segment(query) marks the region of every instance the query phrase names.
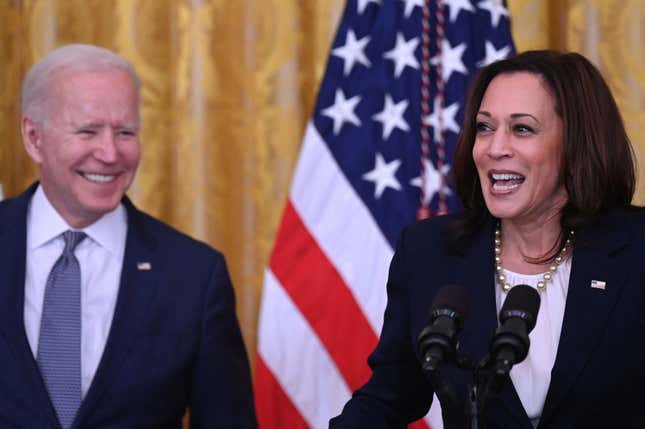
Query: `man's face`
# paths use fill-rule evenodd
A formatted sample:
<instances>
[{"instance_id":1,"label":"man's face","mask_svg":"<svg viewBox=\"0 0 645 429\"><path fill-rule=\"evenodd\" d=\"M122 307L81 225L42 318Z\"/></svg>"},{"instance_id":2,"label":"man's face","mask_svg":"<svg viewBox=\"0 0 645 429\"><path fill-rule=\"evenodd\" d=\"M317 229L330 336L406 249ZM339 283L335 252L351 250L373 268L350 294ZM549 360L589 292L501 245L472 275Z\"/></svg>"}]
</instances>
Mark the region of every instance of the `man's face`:
<instances>
[{"instance_id":1,"label":"man's face","mask_svg":"<svg viewBox=\"0 0 645 429\"><path fill-rule=\"evenodd\" d=\"M58 212L72 227L79 228L85 227L116 207L133 181L140 157L138 101L137 90L128 73L119 69L96 71L63 71L56 74L49 89L49 101L47 107L47 116L43 124L37 125L29 118L23 118L23 133L27 150L39 167L41 184L46 195Z\"/></svg>"}]
</instances>

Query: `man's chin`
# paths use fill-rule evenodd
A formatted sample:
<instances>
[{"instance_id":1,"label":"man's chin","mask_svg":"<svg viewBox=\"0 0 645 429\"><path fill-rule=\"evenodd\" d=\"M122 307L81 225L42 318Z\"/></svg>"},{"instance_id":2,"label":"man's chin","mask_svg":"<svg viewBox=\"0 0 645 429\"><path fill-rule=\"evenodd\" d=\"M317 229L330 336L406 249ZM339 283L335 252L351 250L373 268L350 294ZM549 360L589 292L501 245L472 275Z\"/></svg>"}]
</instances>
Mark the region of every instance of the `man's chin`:
<instances>
[{"instance_id":1,"label":"man's chin","mask_svg":"<svg viewBox=\"0 0 645 429\"><path fill-rule=\"evenodd\" d=\"M76 215L74 221L75 225L69 224L76 228L83 228L90 225L98 220L104 215L113 211L119 205L121 198L113 199L98 201L94 201L91 203L82 204L81 208Z\"/></svg>"}]
</instances>

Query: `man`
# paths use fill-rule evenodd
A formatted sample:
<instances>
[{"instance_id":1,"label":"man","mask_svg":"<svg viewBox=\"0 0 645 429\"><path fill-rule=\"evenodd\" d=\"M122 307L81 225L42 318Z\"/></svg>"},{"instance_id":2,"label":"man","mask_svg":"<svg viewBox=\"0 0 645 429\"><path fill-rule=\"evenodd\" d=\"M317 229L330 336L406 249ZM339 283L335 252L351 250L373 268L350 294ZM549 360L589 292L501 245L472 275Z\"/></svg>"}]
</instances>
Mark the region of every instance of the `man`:
<instances>
[{"instance_id":1,"label":"man","mask_svg":"<svg viewBox=\"0 0 645 429\"><path fill-rule=\"evenodd\" d=\"M132 183L139 161L139 81L130 63L106 49L87 45L68 45L51 52L28 71L23 87L22 133L26 150L39 167L40 180L20 196L0 203L0 350L0 427L51 428L180 428L186 406L190 409L191 427L218 428L256 428L247 357L235 313L233 291L222 254L137 210L124 194Z\"/></svg>"}]
</instances>

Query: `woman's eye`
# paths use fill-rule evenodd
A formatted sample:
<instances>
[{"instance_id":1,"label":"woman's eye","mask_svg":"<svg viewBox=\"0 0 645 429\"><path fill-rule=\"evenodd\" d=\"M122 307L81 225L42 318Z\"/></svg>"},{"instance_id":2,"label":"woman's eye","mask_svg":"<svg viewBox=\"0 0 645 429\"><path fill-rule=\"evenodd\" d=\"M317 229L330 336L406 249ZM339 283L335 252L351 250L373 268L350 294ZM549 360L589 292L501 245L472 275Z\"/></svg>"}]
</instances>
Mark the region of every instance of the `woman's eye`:
<instances>
[{"instance_id":1,"label":"woman's eye","mask_svg":"<svg viewBox=\"0 0 645 429\"><path fill-rule=\"evenodd\" d=\"M483 132L492 130L492 127L488 124L484 122L477 122L476 124L476 128L477 132Z\"/></svg>"},{"instance_id":2,"label":"woman's eye","mask_svg":"<svg viewBox=\"0 0 645 429\"><path fill-rule=\"evenodd\" d=\"M513 126L513 130L518 133L521 134L533 134L535 130L531 127L527 125L523 124L517 124Z\"/></svg>"}]
</instances>

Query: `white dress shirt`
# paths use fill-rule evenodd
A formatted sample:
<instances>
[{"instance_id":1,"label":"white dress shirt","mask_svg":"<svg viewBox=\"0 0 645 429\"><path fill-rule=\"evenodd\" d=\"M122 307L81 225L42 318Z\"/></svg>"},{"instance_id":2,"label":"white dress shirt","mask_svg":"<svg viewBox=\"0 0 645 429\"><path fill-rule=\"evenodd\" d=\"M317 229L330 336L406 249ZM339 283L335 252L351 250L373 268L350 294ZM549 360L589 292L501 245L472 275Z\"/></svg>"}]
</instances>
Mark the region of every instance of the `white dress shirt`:
<instances>
[{"instance_id":1,"label":"white dress shirt","mask_svg":"<svg viewBox=\"0 0 645 429\"><path fill-rule=\"evenodd\" d=\"M541 302L535 327L529 335L530 347L526 359L512 368L510 374L511 379L523 406L534 427L536 427L541 416L551 379L551 372L554 365L558 347L564 314L571 268L571 258L567 258L558 268L554 274L552 281L547 284L544 290L539 291ZM526 275L504 270L508 282L512 285L526 284L535 288L538 281L542 279L543 274L531 275ZM496 278L496 305L499 312L507 295L503 290Z\"/></svg>"},{"instance_id":2,"label":"white dress shirt","mask_svg":"<svg viewBox=\"0 0 645 429\"><path fill-rule=\"evenodd\" d=\"M81 269L81 385L83 398L87 393L100 361L109 334L117 298L124 255L127 230L127 212L121 203L115 210L104 215L91 225L81 230L88 236L76 247L75 253ZM46 281L53 266L62 253L64 246L63 232L72 229L58 213L48 200L40 185L33 196L27 213L27 241L24 319L26 333L32 353L36 358Z\"/></svg>"}]
</instances>

